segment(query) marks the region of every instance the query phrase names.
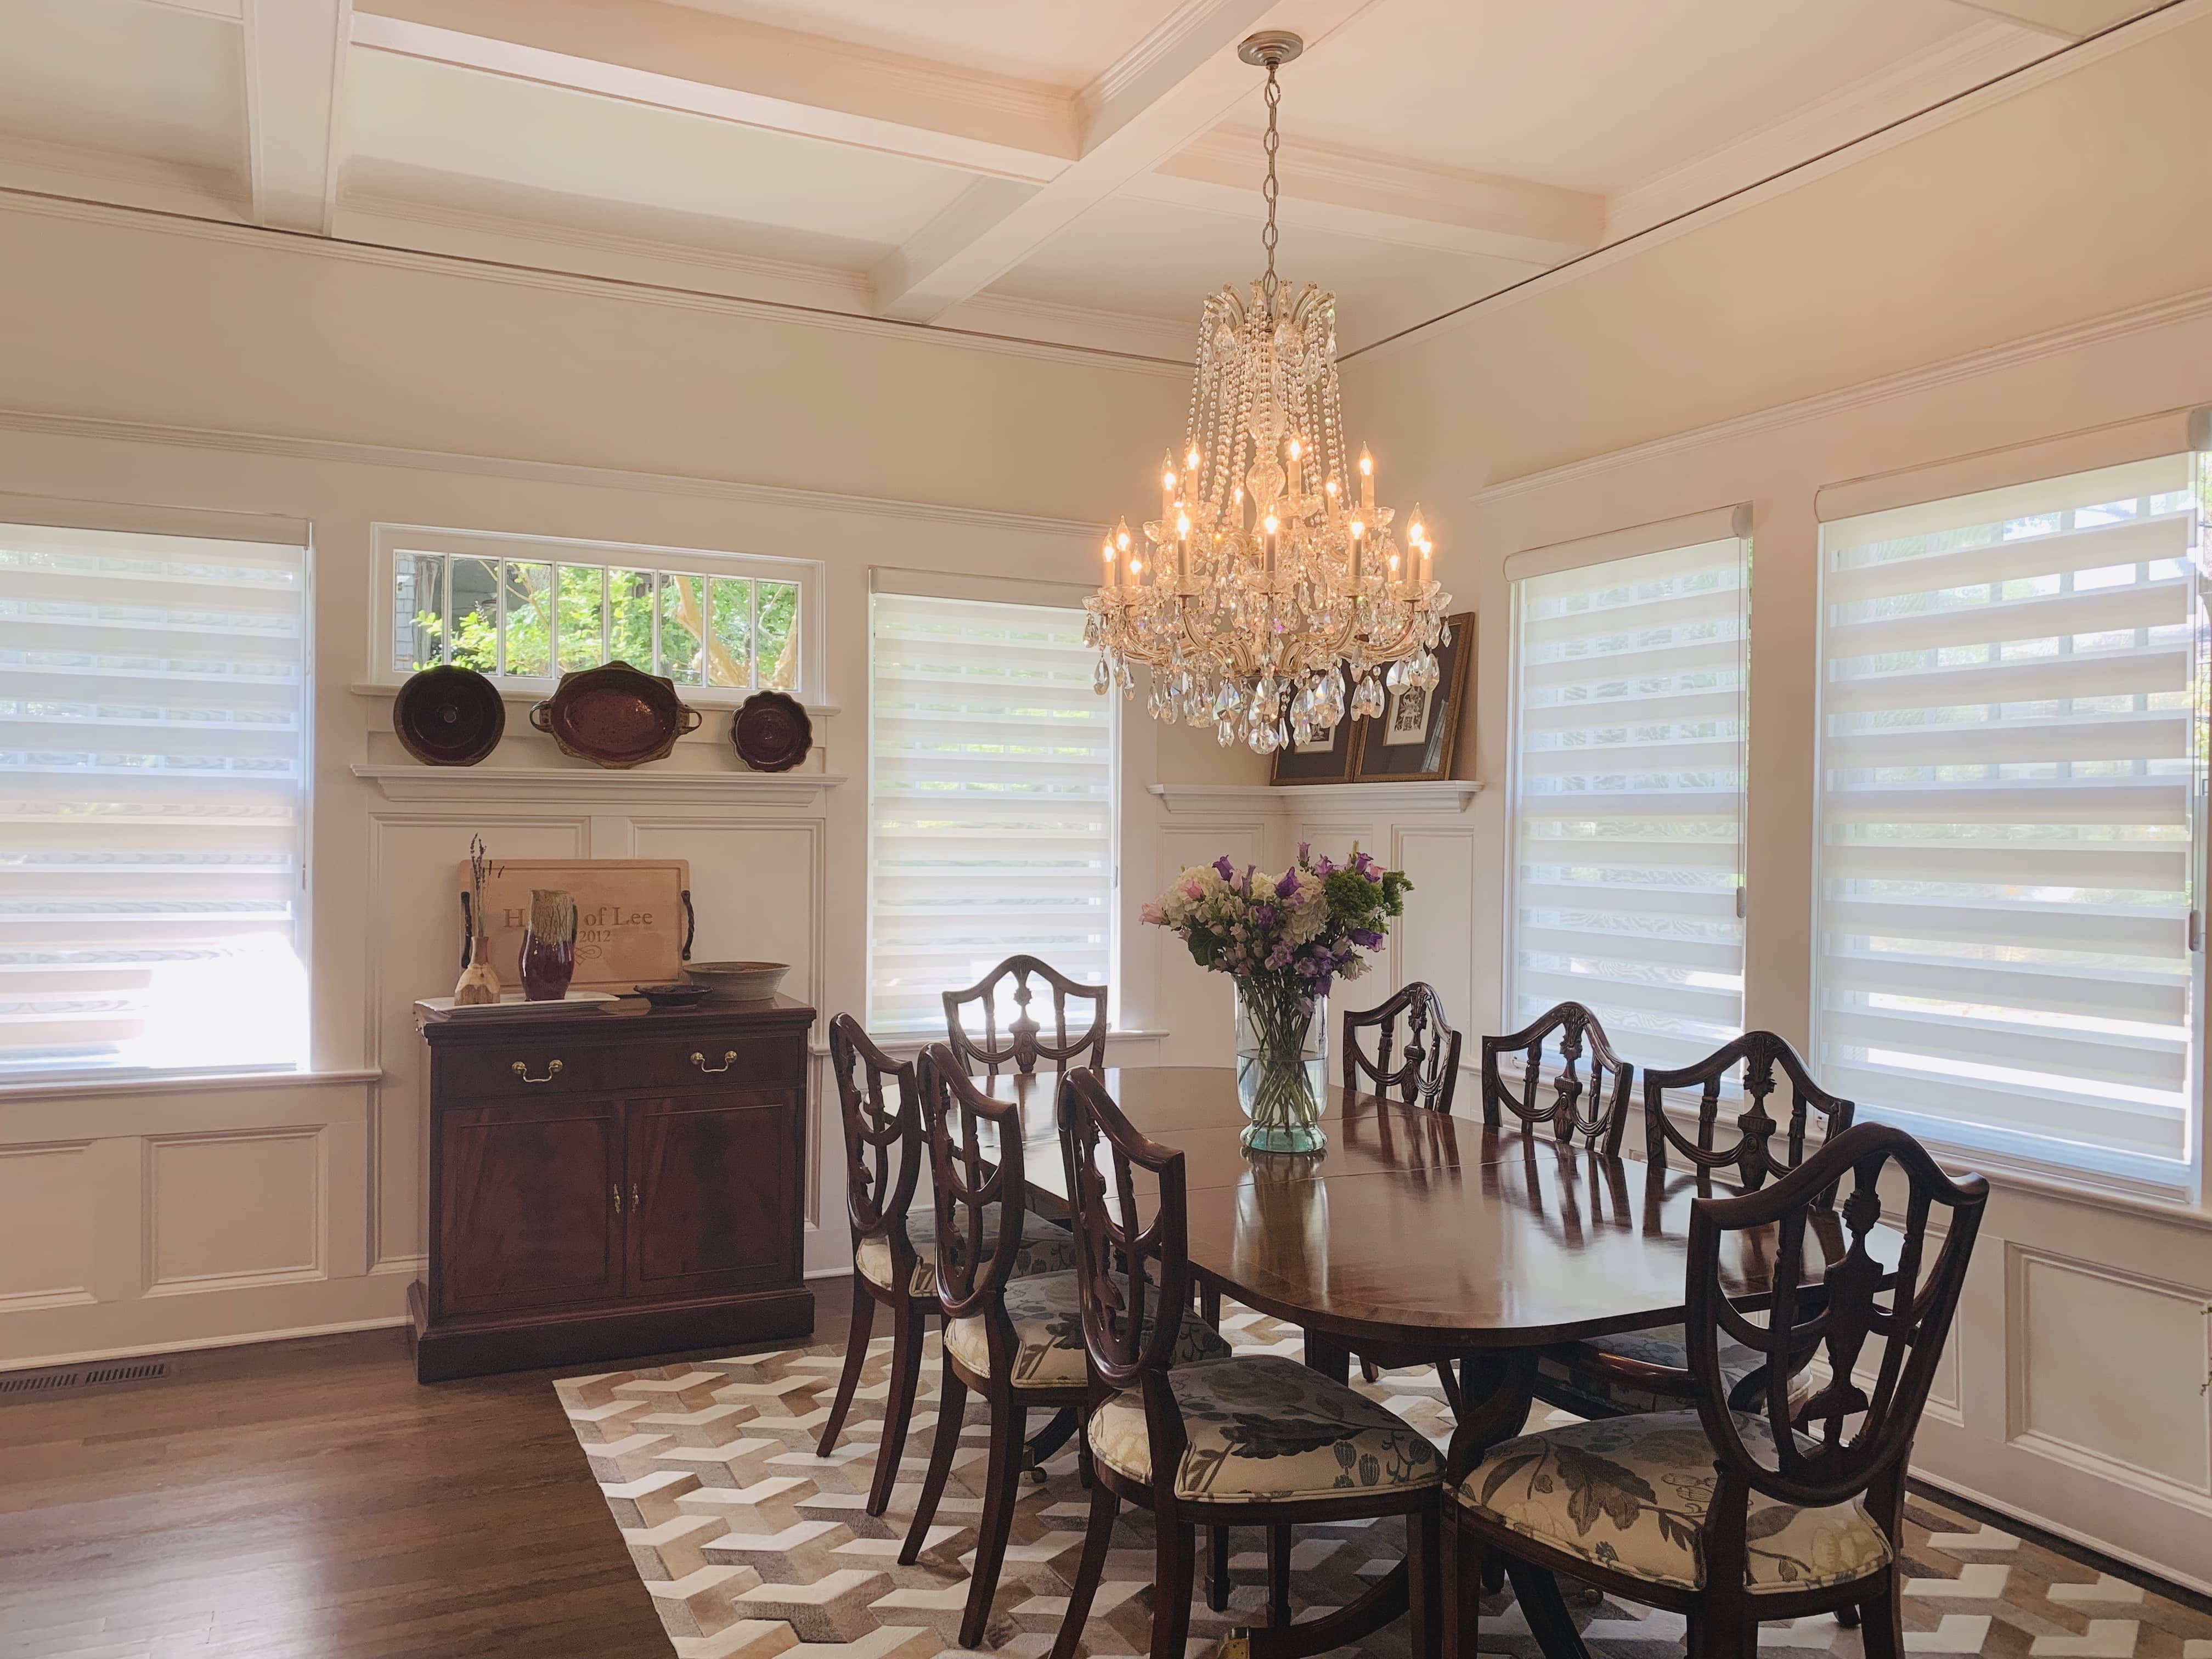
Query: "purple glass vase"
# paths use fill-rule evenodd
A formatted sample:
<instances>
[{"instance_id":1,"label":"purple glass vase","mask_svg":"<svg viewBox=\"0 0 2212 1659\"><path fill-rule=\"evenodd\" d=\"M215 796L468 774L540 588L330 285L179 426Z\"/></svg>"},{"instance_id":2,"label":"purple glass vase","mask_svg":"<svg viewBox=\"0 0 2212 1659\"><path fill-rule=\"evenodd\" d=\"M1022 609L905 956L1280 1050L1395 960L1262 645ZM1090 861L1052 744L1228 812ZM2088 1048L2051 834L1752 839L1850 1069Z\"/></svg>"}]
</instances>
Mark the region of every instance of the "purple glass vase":
<instances>
[{"instance_id":1,"label":"purple glass vase","mask_svg":"<svg viewBox=\"0 0 2212 1659\"><path fill-rule=\"evenodd\" d=\"M526 999L532 1001L557 1000L565 997L574 970L578 910L572 895L560 890L532 890L530 915L520 948L520 972Z\"/></svg>"}]
</instances>

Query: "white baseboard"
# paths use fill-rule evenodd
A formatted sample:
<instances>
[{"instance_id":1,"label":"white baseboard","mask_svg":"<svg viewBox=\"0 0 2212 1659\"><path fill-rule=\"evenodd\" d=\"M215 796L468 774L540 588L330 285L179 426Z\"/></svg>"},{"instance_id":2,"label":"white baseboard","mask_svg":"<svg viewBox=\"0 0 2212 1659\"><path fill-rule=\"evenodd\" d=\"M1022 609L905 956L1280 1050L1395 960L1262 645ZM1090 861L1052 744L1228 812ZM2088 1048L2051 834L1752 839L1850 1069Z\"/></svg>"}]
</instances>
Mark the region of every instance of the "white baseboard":
<instances>
[{"instance_id":1,"label":"white baseboard","mask_svg":"<svg viewBox=\"0 0 2212 1659\"><path fill-rule=\"evenodd\" d=\"M160 1343L118 1346L0 1361L0 1372L47 1369L58 1366L261 1344L310 1337L404 1326L409 1319L403 1315L263 1331L187 1338Z\"/></svg>"}]
</instances>

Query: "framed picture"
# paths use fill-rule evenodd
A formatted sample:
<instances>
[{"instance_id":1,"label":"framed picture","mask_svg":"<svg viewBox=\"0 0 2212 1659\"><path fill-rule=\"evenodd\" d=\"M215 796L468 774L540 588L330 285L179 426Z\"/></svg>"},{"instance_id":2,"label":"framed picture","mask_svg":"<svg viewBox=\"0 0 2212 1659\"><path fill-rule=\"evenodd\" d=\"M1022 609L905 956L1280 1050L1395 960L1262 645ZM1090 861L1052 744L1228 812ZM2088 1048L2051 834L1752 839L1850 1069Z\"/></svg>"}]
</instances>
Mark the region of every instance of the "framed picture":
<instances>
[{"instance_id":1,"label":"framed picture","mask_svg":"<svg viewBox=\"0 0 2212 1659\"><path fill-rule=\"evenodd\" d=\"M1386 689L1384 712L1378 717L1358 723L1360 728L1353 772L1358 781L1403 781L1441 780L1450 775L1474 641L1474 613L1464 613L1449 619L1447 637L1436 650L1441 676L1435 688L1408 686Z\"/></svg>"},{"instance_id":2,"label":"framed picture","mask_svg":"<svg viewBox=\"0 0 2212 1659\"><path fill-rule=\"evenodd\" d=\"M1305 785L1347 782L1352 779L1355 744L1354 728L1360 724L1347 718L1333 728L1328 742L1302 747L1293 744L1273 753L1270 782L1275 785Z\"/></svg>"}]
</instances>

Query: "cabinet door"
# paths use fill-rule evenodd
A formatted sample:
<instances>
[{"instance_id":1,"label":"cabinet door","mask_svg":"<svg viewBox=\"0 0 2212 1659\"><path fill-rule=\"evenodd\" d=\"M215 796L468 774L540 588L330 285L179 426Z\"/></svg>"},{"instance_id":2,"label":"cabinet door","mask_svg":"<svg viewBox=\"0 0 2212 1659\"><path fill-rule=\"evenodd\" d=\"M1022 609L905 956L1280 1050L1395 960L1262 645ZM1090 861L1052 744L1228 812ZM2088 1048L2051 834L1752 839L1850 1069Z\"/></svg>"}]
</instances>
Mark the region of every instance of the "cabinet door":
<instances>
[{"instance_id":1,"label":"cabinet door","mask_svg":"<svg viewBox=\"0 0 2212 1659\"><path fill-rule=\"evenodd\" d=\"M799 1276L799 1093L782 1091L726 1091L688 1096L630 1100L628 1108L628 1167L634 1190L629 1236L628 1288L633 1296L658 1299L714 1294L797 1282Z\"/></svg>"},{"instance_id":2,"label":"cabinet door","mask_svg":"<svg viewBox=\"0 0 2212 1659\"><path fill-rule=\"evenodd\" d=\"M447 1316L479 1315L615 1298L622 1293L622 1152L619 1103L611 1097L447 1109L441 1127L439 1307Z\"/></svg>"}]
</instances>

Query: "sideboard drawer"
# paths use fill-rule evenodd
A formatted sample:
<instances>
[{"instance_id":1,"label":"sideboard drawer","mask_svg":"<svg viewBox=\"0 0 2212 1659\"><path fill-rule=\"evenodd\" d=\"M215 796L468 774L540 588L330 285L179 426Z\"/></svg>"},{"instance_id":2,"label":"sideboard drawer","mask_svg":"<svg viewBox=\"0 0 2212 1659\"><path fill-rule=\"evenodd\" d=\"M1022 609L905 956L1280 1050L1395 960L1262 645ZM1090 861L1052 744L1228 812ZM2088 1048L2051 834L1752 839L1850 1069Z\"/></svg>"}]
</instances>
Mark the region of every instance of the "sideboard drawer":
<instances>
[{"instance_id":1,"label":"sideboard drawer","mask_svg":"<svg viewBox=\"0 0 2212 1659\"><path fill-rule=\"evenodd\" d=\"M574 1095L619 1091L627 1079L624 1053L549 1034L542 1037L519 1036L510 1042L450 1049L435 1056L439 1091L449 1099L499 1099Z\"/></svg>"},{"instance_id":2,"label":"sideboard drawer","mask_svg":"<svg viewBox=\"0 0 2212 1659\"><path fill-rule=\"evenodd\" d=\"M653 1036L628 1047L622 1056L629 1085L635 1087L670 1087L718 1081L748 1089L799 1088L804 1082L805 1042L804 1033L757 1034L734 1031L712 1035Z\"/></svg>"}]
</instances>

